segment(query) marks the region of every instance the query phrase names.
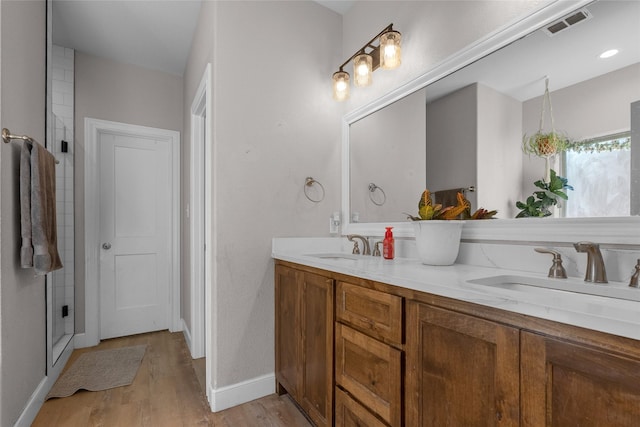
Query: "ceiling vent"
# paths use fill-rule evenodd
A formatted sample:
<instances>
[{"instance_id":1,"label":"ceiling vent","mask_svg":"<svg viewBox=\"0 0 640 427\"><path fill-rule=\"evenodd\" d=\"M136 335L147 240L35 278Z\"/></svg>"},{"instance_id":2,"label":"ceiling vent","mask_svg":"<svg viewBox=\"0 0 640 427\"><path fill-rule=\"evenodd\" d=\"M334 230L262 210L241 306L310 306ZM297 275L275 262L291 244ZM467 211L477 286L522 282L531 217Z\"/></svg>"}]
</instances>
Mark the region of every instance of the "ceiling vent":
<instances>
[{"instance_id":1,"label":"ceiling vent","mask_svg":"<svg viewBox=\"0 0 640 427\"><path fill-rule=\"evenodd\" d=\"M550 36L553 36L562 31L581 22L583 22L592 18L591 14L587 9L582 9L567 16L549 25L544 28L545 33Z\"/></svg>"}]
</instances>

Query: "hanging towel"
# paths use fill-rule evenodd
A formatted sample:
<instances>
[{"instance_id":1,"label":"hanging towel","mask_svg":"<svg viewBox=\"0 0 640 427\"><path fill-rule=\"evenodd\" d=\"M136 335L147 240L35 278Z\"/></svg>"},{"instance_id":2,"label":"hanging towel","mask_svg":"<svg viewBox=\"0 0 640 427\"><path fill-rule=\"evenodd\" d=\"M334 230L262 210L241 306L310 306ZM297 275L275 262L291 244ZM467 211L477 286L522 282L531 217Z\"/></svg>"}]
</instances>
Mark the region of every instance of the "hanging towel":
<instances>
[{"instance_id":1,"label":"hanging towel","mask_svg":"<svg viewBox=\"0 0 640 427\"><path fill-rule=\"evenodd\" d=\"M31 154L31 144L24 140L21 152L20 163L20 195L21 217L21 233L22 241L20 259L22 268L29 268L33 266L33 249L31 235L32 237L31 216L31 162L30 158Z\"/></svg>"},{"instance_id":2,"label":"hanging towel","mask_svg":"<svg viewBox=\"0 0 640 427\"><path fill-rule=\"evenodd\" d=\"M55 196L55 157L38 143L33 141L30 148L25 141L21 157L21 200L22 216L21 220L23 241L21 251L21 263L24 268L33 266L37 275L43 275L63 267L57 249L56 201ZM26 161L25 150L30 152L30 162ZM29 187L26 174L30 174ZM31 254L32 259L28 260Z\"/></svg>"},{"instance_id":3,"label":"hanging towel","mask_svg":"<svg viewBox=\"0 0 640 427\"><path fill-rule=\"evenodd\" d=\"M458 204L457 197L458 192L465 194L465 188L456 188L454 189L450 189L446 190L436 191L433 193L434 203L440 204L444 207L451 206L455 206Z\"/></svg>"}]
</instances>

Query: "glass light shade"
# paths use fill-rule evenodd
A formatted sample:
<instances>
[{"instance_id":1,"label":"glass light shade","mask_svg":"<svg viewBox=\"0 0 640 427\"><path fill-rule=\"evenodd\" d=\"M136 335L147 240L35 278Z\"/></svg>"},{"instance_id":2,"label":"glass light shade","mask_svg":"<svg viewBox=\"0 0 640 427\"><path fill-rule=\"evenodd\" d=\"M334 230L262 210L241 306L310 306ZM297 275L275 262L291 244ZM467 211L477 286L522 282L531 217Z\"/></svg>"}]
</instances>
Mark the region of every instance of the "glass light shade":
<instances>
[{"instance_id":1,"label":"glass light shade","mask_svg":"<svg viewBox=\"0 0 640 427\"><path fill-rule=\"evenodd\" d=\"M380 64L383 69L394 69L401 65L401 34L396 31L388 31L380 36Z\"/></svg>"},{"instance_id":2,"label":"glass light shade","mask_svg":"<svg viewBox=\"0 0 640 427\"><path fill-rule=\"evenodd\" d=\"M354 77L356 86L369 86L372 82L372 75L373 71L372 69L373 59L371 55L367 54L362 54L354 57Z\"/></svg>"},{"instance_id":3,"label":"glass light shade","mask_svg":"<svg viewBox=\"0 0 640 427\"><path fill-rule=\"evenodd\" d=\"M332 78L333 82L333 98L338 101L343 101L349 98L349 93L350 89L349 85L350 77L348 73L343 71L339 71L334 73Z\"/></svg>"}]
</instances>

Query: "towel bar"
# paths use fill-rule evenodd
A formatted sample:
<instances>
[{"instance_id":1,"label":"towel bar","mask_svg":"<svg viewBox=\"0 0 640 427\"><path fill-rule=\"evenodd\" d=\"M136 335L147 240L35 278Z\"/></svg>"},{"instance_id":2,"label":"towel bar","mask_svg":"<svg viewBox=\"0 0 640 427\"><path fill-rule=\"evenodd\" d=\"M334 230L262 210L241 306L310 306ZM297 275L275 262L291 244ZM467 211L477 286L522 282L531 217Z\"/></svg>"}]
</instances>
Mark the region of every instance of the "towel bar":
<instances>
[{"instance_id":1,"label":"towel bar","mask_svg":"<svg viewBox=\"0 0 640 427\"><path fill-rule=\"evenodd\" d=\"M15 139L19 139L27 142L31 144L32 144L37 141L32 138L26 135L12 135L9 129L3 127L2 132L2 139L4 143L9 143L13 140ZM59 165L59 162L56 158L55 163Z\"/></svg>"}]
</instances>

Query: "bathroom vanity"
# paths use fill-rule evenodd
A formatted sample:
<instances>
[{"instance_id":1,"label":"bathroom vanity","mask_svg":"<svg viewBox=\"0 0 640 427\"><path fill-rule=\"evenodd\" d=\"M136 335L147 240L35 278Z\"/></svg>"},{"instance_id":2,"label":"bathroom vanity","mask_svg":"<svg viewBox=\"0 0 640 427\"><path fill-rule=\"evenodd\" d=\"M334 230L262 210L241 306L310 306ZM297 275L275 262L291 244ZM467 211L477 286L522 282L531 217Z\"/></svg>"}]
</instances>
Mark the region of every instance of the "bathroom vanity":
<instances>
[{"instance_id":1,"label":"bathroom vanity","mask_svg":"<svg viewBox=\"0 0 640 427\"><path fill-rule=\"evenodd\" d=\"M560 426L575 425L598 426L633 426L640 416L640 302L540 288L509 289L473 283L475 278L516 273L504 270L460 264L446 267L429 267L412 258L390 260L346 254L279 250L274 246L275 269L276 357L277 393L288 393L317 426L441 426L445 425Z\"/></svg>"}]
</instances>

